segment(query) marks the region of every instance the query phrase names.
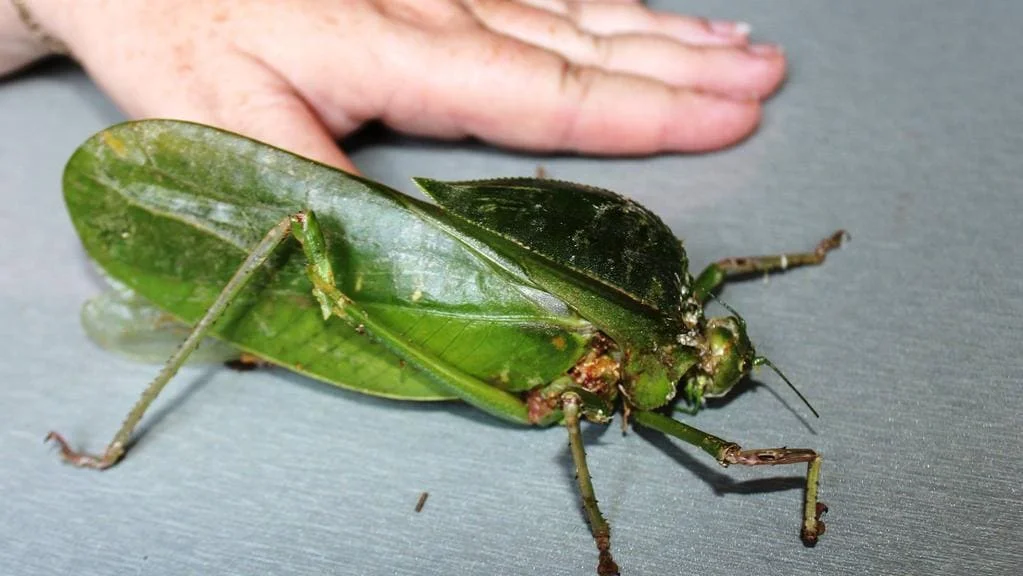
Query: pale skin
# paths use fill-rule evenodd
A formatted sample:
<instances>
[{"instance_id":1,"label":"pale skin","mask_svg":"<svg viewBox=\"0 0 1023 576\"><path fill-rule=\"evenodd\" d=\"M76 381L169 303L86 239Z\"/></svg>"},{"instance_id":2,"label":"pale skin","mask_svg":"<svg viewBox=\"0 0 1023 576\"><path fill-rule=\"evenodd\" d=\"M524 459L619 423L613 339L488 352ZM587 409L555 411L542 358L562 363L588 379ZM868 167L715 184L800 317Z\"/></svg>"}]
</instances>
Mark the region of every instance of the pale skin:
<instances>
[{"instance_id":1,"label":"pale skin","mask_svg":"<svg viewBox=\"0 0 1023 576\"><path fill-rule=\"evenodd\" d=\"M496 145L530 151L565 151L599 155L636 155L666 152L699 152L727 147L752 134L761 118L762 102L776 90L785 76L785 56L776 45L751 43L748 25L653 11L635 1L479 0L23 0L43 30L66 45L73 57L130 118L159 117L191 120L226 128L351 171L356 169L337 142L366 123L378 119L398 132L447 139L471 136ZM9 0L0 0L0 77L50 54L45 44L22 24Z\"/></svg>"}]
</instances>

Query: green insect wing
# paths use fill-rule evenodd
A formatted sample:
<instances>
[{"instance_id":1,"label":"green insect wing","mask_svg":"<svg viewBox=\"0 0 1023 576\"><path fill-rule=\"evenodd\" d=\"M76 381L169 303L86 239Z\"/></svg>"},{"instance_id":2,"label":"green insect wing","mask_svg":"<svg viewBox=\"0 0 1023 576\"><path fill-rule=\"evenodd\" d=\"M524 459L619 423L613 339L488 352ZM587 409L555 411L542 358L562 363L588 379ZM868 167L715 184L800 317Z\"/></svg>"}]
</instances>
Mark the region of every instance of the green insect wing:
<instances>
[{"instance_id":1,"label":"green insect wing","mask_svg":"<svg viewBox=\"0 0 1023 576\"><path fill-rule=\"evenodd\" d=\"M191 331L191 327L177 320L113 280L108 279L113 285L111 289L90 299L81 308L81 325L91 340L104 349L138 361L153 363L163 362L175 352ZM220 340L206 339L188 359L190 363L221 363L239 359L240 350Z\"/></svg>"},{"instance_id":2,"label":"green insect wing","mask_svg":"<svg viewBox=\"0 0 1023 576\"><path fill-rule=\"evenodd\" d=\"M93 137L74 154L65 171L65 198L70 215L88 253L110 276L177 319L193 324L206 310L249 251L284 216L308 208L317 214L332 256L339 289L407 345L424 352L431 362L447 365L487 383L515 392L546 382L562 374L582 356L594 328L557 298L537 287L515 263L503 258L477 239L459 232L441 210L385 187L240 136L204 126L174 121L144 121L118 125ZM214 326L213 335L262 358L331 383L374 395L419 400L451 398L448 390L423 373L406 365L390 343L357 331L338 318L323 322L305 270L306 262L296 241L286 242Z\"/></svg>"},{"instance_id":3,"label":"green insect wing","mask_svg":"<svg viewBox=\"0 0 1023 576\"><path fill-rule=\"evenodd\" d=\"M658 216L631 200L610 191L578 184L544 179L515 178L447 183L418 177L415 182L443 208L544 258L551 264L564 267L598 282L636 302L670 316L677 315L690 283L687 258L680 242Z\"/></svg>"}]
</instances>

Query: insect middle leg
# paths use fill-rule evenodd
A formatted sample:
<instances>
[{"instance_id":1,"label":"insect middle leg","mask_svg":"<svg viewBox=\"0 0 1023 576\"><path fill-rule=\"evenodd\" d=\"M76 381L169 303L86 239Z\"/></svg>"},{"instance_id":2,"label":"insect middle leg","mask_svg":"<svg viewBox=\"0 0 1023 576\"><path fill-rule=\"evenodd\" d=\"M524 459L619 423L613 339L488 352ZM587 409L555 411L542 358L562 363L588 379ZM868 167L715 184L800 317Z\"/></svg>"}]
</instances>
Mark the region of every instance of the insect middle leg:
<instances>
[{"instance_id":1,"label":"insect middle leg","mask_svg":"<svg viewBox=\"0 0 1023 576\"><path fill-rule=\"evenodd\" d=\"M583 409L582 400L577 393L568 392L562 395L562 408L564 416L564 423L568 431L571 451L576 470L576 474L584 509L599 555L597 572L599 576L619 575L619 568L614 561L610 549L610 527L599 509L587 463L580 427L580 416Z\"/></svg>"},{"instance_id":2,"label":"insect middle leg","mask_svg":"<svg viewBox=\"0 0 1023 576\"><path fill-rule=\"evenodd\" d=\"M767 273L775 271L783 271L791 268L810 265L819 265L825 261L827 253L841 246L843 239L848 239L848 234L843 230L839 230L820 242L814 251L809 252L774 255L726 258L711 264L701 272L693 284L696 297L703 302L729 278L757 273Z\"/></svg>"},{"instance_id":3,"label":"insect middle leg","mask_svg":"<svg viewBox=\"0 0 1023 576\"><path fill-rule=\"evenodd\" d=\"M827 509L826 505L818 502L818 487L822 457L815 450L795 448L775 448L744 450L738 445L727 441L668 417L654 412L639 411L634 413L634 422L679 439L702 449L712 456L723 466L734 464L751 466L807 463L807 472L801 537L806 545L813 546L825 529L825 524L820 518Z\"/></svg>"}]
</instances>

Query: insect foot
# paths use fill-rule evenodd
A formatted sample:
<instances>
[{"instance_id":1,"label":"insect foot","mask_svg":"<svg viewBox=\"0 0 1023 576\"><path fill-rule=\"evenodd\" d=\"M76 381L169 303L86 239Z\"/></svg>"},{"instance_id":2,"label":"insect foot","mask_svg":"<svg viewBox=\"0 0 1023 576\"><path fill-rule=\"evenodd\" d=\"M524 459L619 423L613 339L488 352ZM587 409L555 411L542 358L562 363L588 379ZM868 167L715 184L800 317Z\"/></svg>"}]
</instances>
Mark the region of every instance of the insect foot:
<instances>
[{"instance_id":1,"label":"insect foot","mask_svg":"<svg viewBox=\"0 0 1023 576\"><path fill-rule=\"evenodd\" d=\"M843 242L851 240L851 236L845 229L840 229L820 242L815 250L815 254L820 258L820 262L823 262L826 255L829 252L840 247Z\"/></svg>"},{"instance_id":2,"label":"insect foot","mask_svg":"<svg viewBox=\"0 0 1023 576\"><path fill-rule=\"evenodd\" d=\"M801 531L801 538L805 546L813 548L816 544L820 535L824 533L826 529L826 525L821 519L824 514L829 510L825 503L819 502L816 506L813 525L810 530L806 525Z\"/></svg>"},{"instance_id":3,"label":"insect foot","mask_svg":"<svg viewBox=\"0 0 1023 576\"><path fill-rule=\"evenodd\" d=\"M118 462L124 453L124 446L119 442L111 443L101 457L86 453L73 450L61 434L51 430L45 438L44 442L54 441L58 446L62 460L67 463L77 467L101 470L111 467Z\"/></svg>"},{"instance_id":4,"label":"insect foot","mask_svg":"<svg viewBox=\"0 0 1023 576\"><path fill-rule=\"evenodd\" d=\"M599 552L599 556L597 572L599 576L619 576L620 572L618 567L612 557L610 550L610 538L609 537L599 537L596 539Z\"/></svg>"}]
</instances>

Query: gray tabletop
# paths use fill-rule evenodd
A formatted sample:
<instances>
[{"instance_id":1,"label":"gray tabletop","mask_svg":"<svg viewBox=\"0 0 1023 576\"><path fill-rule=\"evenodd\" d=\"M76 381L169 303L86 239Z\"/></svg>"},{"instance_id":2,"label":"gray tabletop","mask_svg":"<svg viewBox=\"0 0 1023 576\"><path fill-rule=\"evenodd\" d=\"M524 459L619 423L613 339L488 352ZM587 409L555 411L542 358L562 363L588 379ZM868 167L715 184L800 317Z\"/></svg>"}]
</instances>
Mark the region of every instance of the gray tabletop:
<instances>
[{"instance_id":1,"label":"gray tabletop","mask_svg":"<svg viewBox=\"0 0 1023 576\"><path fill-rule=\"evenodd\" d=\"M722 297L746 316L754 341L812 400L823 416L813 421L778 379L766 372L733 400L690 419L699 426L749 446L815 446L826 456L821 497L830 505L827 533L813 550L799 543L800 469L723 469L690 447L648 435L591 427L586 436L598 495L613 526L615 552L625 574L1023 574L1023 459L1021 453L1023 281L1023 57L1023 3L739 1L722 8L707 2L675 3L683 10L751 20L759 38L780 41L792 62L789 83L769 105L758 136L719 154L620 160L518 155L470 143L442 144L371 133L356 142L355 161L370 176L409 192L413 174L450 179L530 174L540 162L556 177L592 183L628 194L658 212L685 240L695 268L723 256L807 248L836 227L848 228L854 239L823 266L729 286ZM169 388L126 462L105 474L64 467L41 439L53 427L96 449L107 440L156 368L108 354L88 341L77 322L80 304L101 290L65 214L59 187L62 165L79 142L122 117L75 66L55 63L0 84L0 271L0 572L7 574L592 574L596 558L573 483L564 430L516 429L460 405L410 405L358 396L278 371L239 373L216 367L189 367ZM431 493L422 513L412 511L422 491Z\"/></svg>"}]
</instances>

